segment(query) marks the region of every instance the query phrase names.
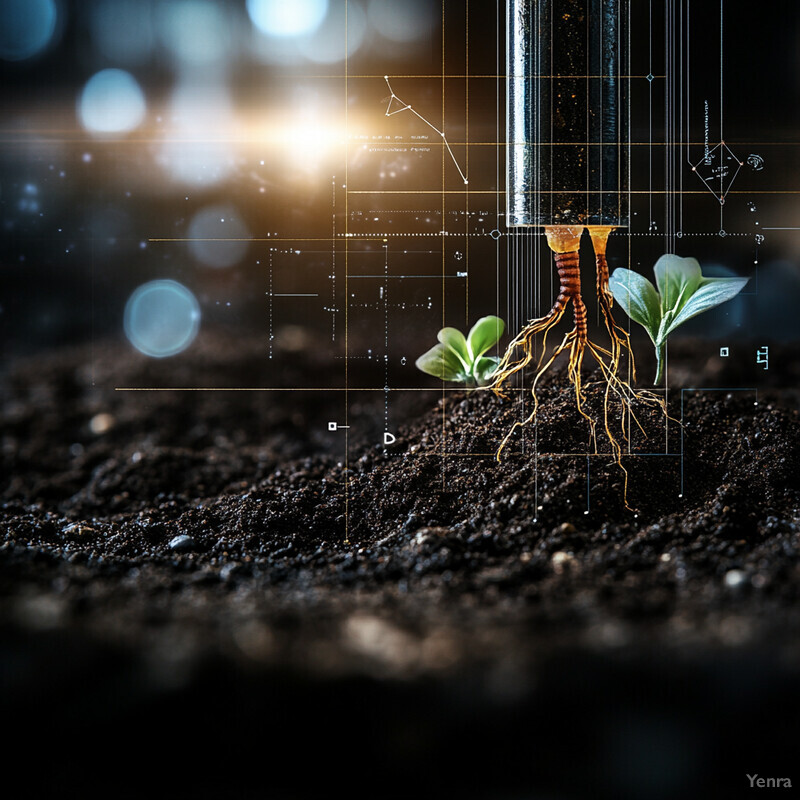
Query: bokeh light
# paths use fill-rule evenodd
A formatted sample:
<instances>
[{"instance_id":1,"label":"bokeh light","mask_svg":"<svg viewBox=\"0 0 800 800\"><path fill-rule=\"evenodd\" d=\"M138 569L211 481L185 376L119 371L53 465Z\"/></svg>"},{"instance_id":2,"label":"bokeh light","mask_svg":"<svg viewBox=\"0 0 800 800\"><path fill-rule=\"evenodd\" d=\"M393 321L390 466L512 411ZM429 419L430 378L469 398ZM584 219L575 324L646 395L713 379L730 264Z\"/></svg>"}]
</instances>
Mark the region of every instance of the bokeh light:
<instances>
[{"instance_id":1,"label":"bokeh light","mask_svg":"<svg viewBox=\"0 0 800 800\"><path fill-rule=\"evenodd\" d=\"M197 83L187 82L179 85L173 93L170 104L169 119L171 126L167 137L157 156L158 163L178 182L195 186L210 186L228 177L235 167L236 155L229 143L234 134L234 123L231 97L227 87L219 83Z\"/></svg>"},{"instance_id":2,"label":"bokeh light","mask_svg":"<svg viewBox=\"0 0 800 800\"><path fill-rule=\"evenodd\" d=\"M303 174L317 175L321 165L326 161L337 148L343 148L346 136L343 127L327 121L322 115L311 108L288 119L280 133L277 143L283 150L286 165L290 167L296 175Z\"/></svg>"},{"instance_id":3,"label":"bokeh light","mask_svg":"<svg viewBox=\"0 0 800 800\"><path fill-rule=\"evenodd\" d=\"M197 212L190 223L187 236L189 251L203 265L216 268L230 267L240 261L248 250L250 234L237 212L231 205L216 205L207 207Z\"/></svg>"},{"instance_id":4,"label":"bokeh light","mask_svg":"<svg viewBox=\"0 0 800 800\"><path fill-rule=\"evenodd\" d=\"M275 109L252 120L249 127L254 137L268 147L274 164L279 167L285 179L294 182L318 181L333 165L332 159L344 158L348 133L346 128L343 110L336 96L313 84L305 85L296 85L290 103L282 109ZM350 118L351 122L359 116L354 114Z\"/></svg>"},{"instance_id":5,"label":"bokeh light","mask_svg":"<svg viewBox=\"0 0 800 800\"><path fill-rule=\"evenodd\" d=\"M247 0L247 10L254 25L264 33L272 36L283 37L304 35L311 33L317 29L325 17L328 9L328 0Z\"/></svg>"},{"instance_id":6,"label":"bokeh light","mask_svg":"<svg viewBox=\"0 0 800 800\"><path fill-rule=\"evenodd\" d=\"M370 0L368 11L370 21L376 31L386 38L398 42L413 42L429 35L435 20L434 7L430 0L404 0L400 3L396 0Z\"/></svg>"},{"instance_id":7,"label":"bokeh light","mask_svg":"<svg viewBox=\"0 0 800 800\"><path fill-rule=\"evenodd\" d=\"M0 5L0 57L6 60L15 61L31 58L44 50L52 40L56 29L57 12L54 0L1 0Z\"/></svg>"},{"instance_id":8,"label":"bokeh light","mask_svg":"<svg viewBox=\"0 0 800 800\"><path fill-rule=\"evenodd\" d=\"M17 205L18 209L22 212L32 214L40 213L39 191L38 188L34 183L26 183L22 188L22 193Z\"/></svg>"},{"instance_id":9,"label":"bokeh light","mask_svg":"<svg viewBox=\"0 0 800 800\"><path fill-rule=\"evenodd\" d=\"M126 305L124 315L124 328L126 336L134 347L147 356L161 358L175 355L186 349L196 337L200 322L200 307L192 292L178 282L171 280L155 280L138 287L131 295Z\"/></svg>"},{"instance_id":10,"label":"bokeh light","mask_svg":"<svg viewBox=\"0 0 800 800\"><path fill-rule=\"evenodd\" d=\"M141 123L145 115L146 107L144 95L136 80L127 72L117 69L105 69L92 76L83 89L78 106L78 112L82 123L88 130L98 133L117 133L130 131Z\"/></svg>"},{"instance_id":11,"label":"bokeh light","mask_svg":"<svg viewBox=\"0 0 800 800\"><path fill-rule=\"evenodd\" d=\"M146 0L100 0L91 12L90 23L93 43L98 52L112 61L127 64L139 64L147 60L152 54L154 45L154 29L151 3Z\"/></svg>"},{"instance_id":12,"label":"bokeh light","mask_svg":"<svg viewBox=\"0 0 800 800\"><path fill-rule=\"evenodd\" d=\"M251 53L256 60L262 63L279 67L284 70L290 69L306 62L305 58L299 51L297 38L282 38L269 36L254 28L251 43Z\"/></svg>"},{"instance_id":13,"label":"bokeh light","mask_svg":"<svg viewBox=\"0 0 800 800\"><path fill-rule=\"evenodd\" d=\"M309 60L319 63L333 63L344 60L345 56L352 56L363 43L367 29L366 13L360 4L351 0L345 9L345 2L333 2L324 24L315 31L313 35L304 37L298 41L298 51Z\"/></svg>"},{"instance_id":14,"label":"bokeh light","mask_svg":"<svg viewBox=\"0 0 800 800\"><path fill-rule=\"evenodd\" d=\"M158 23L159 33L165 45L175 59L180 63L187 66L195 66L212 64L223 60L228 56L231 40L228 20L219 5L208 0L174 0L159 6Z\"/></svg>"},{"instance_id":15,"label":"bokeh light","mask_svg":"<svg viewBox=\"0 0 800 800\"><path fill-rule=\"evenodd\" d=\"M171 138L165 141L157 156L157 162L167 170L173 179L181 183L199 187L213 185L228 177L234 166L234 157L228 146L218 141L200 141L189 139L184 140L179 137L195 135L193 131L176 131L177 138Z\"/></svg>"}]
</instances>

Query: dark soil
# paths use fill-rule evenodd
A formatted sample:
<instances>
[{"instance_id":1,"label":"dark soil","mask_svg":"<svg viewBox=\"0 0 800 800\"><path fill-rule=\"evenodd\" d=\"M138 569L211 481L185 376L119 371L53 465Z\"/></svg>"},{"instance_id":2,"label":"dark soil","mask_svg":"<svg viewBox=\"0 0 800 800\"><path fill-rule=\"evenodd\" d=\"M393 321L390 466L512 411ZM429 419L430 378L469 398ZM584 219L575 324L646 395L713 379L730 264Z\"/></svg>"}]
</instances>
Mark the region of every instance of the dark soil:
<instances>
[{"instance_id":1,"label":"dark soil","mask_svg":"<svg viewBox=\"0 0 800 800\"><path fill-rule=\"evenodd\" d=\"M169 796L326 796L328 789L391 798L423 787L468 797L749 797L747 773L800 780L796 756L800 684L800 419L789 391L672 391L667 422L659 410L643 406L624 466L630 478L625 508L624 476L598 426L598 454L591 454L587 429L558 369L541 387L539 425L516 433L498 463L497 446L530 400L503 401L486 392L396 392L390 396L397 441L383 447L384 393L349 391L349 431L328 432L327 421L344 415L344 392L113 391L115 387L199 386L283 386L342 386L342 366L299 361L296 353L278 353L266 376L263 353L223 338L209 339L179 363L152 363L111 346L70 350L13 364L5 376L2 403L2 547L0 551L0 608L2 612L3 715L22 752L35 743L54 767L41 779L67 797L88 789L103 769L127 770L115 796L140 796L155 763L170 764L184 775ZM146 746L127 772L128 739L141 725ZM602 390L590 384L588 409L602 420Z\"/></svg>"}]
</instances>

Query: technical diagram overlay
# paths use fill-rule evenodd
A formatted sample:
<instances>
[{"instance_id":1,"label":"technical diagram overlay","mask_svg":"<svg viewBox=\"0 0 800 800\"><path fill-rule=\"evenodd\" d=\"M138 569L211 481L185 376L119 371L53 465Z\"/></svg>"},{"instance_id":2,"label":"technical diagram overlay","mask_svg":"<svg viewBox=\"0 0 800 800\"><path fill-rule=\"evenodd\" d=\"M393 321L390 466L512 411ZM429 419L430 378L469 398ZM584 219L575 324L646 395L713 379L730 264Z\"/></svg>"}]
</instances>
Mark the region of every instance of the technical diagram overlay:
<instances>
[{"instance_id":1,"label":"technical diagram overlay","mask_svg":"<svg viewBox=\"0 0 800 800\"><path fill-rule=\"evenodd\" d=\"M467 330L478 318L492 313L505 319L507 337L549 309L558 290L552 258L541 228L508 228L505 223L505 4L444 1L423 6L421 29L406 72L396 73L373 52L368 59L350 51L362 4L342 2L335 32L344 58L329 65L284 72L277 94L290 101L292 113L273 122L249 118L234 127L218 123L213 92L206 91L203 135L174 128L160 145L166 168L200 172L198 182L186 189L187 208L196 208L192 196L218 173L224 177L218 199L178 219L157 220L141 246L167 263L189 252L213 271L246 262L234 300L212 285L218 319L244 298L256 309L266 362L280 349L312 347L329 354L342 379L335 385L119 386L118 391L239 391L270 392L324 392L327 414L316 423L345 467L344 494L359 480L352 468L353 454L369 429L372 445L399 459L436 458L441 465L440 491L460 459L482 459L491 470L498 449L469 452L450 447L445 428L451 394L464 389L423 375L413 364L445 325ZM630 225L611 234L608 261L652 277L652 265L664 252L696 257L713 276L751 276L741 296L686 331L702 343L697 362L708 367L704 385L687 387L667 366L663 397L680 402L681 419L665 419L663 441L650 442L647 453L627 449L625 458L679 459L682 480L675 488L676 504L691 489L683 484L684 436L670 426L685 425L683 398L698 391L750 393L755 405L770 371L770 344L783 333L768 308L783 305L781 283L794 269L782 253L799 253L797 145L777 123L751 110L764 78L757 48L744 55L729 44L741 36L742 11L725 2L700 4L694 0L648 0L631 4L628 29L630 118L627 122ZM441 404L442 433L437 446L392 453L409 396L415 409ZM604 452L542 453L535 425L524 429L502 457L535 461L544 456L586 462L586 514L591 512L592 461L612 458ZM742 385L715 385L720 363L741 362ZM521 383L513 388L521 420L530 412L529 390ZM756 14L748 23L758 38ZM497 448L506 431L496 431Z\"/></svg>"}]
</instances>

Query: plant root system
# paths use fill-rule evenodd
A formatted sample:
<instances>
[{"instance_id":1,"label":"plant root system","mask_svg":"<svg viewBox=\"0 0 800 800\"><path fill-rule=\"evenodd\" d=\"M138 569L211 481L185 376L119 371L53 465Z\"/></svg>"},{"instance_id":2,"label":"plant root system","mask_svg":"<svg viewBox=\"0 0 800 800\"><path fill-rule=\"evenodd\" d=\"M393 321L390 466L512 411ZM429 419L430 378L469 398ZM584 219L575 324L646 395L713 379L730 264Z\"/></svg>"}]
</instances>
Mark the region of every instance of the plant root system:
<instances>
[{"instance_id":1,"label":"plant root system","mask_svg":"<svg viewBox=\"0 0 800 800\"><path fill-rule=\"evenodd\" d=\"M517 428L535 423L538 411L537 383L562 353L569 353L567 376L574 389L577 409L589 426L589 447L597 454L596 420L585 411L585 394L582 376L584 356L587 351L597 365L605 388L602 425L611 448L611 454L625 476L624 494L627 507L628 473L622 463L624 445L630 442L630 424L641 426L634 412L635 403L658 405L667 414L663 399L650 392L635 391L631 382L635 382L635 366L628 333L614 320L612 312L613 297L609 289L609 272L606 257L606 243L613 228L605 226L590 226L589 231L595 251L597 274L596 288L599 305L610 340L608 349L592 341L588 337L587 311L581 292L579 250L582 227L552 226L545 229L548 244L553 253L559 277L559 293L551 309L545 316L530 321L509 345L497 368L491 388L498 396L507 397L506 384L512 376L525 370L535 361L535 371L531 386L533 409L525 420L516 422L503 439L497 453L498 460ZM548 357L547 351L547 335L560 321L571 302L573 307L573 327ZM623 355L629 364L630 380L621 377ZM619 409L619 420L613 421L611 407L614 399ZM536 338L541 333L543 338L540 356L536 357Z\"/></svg>"}]
</instances>

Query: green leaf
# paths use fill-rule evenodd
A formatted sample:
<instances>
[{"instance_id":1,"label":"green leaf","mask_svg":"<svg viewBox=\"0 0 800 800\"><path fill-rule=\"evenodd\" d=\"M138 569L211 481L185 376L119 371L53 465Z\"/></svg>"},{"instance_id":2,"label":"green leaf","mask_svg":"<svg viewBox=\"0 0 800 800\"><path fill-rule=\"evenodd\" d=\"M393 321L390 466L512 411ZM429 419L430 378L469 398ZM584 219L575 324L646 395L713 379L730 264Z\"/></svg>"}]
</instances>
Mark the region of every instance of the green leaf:
<instances>
[{"instance_id":1,"label":"green leaf","mask_svg":"<svg viewBox=\"0 0 800 800\"><path fill-rule=\"evenodd\" d=\"M461 361L465 371L468 371L472 360L469 355L468 344L462 332L449 326L441 329L437 335L438 341L454 352Z\"/></svg>"},{"instance_id":2,"label":"green leaf","mask_svg":"<svg viewBox=\"0 0 800 800\"><path fill-rule=\"evenodd\" d=\"M477 321L468 334L467 345L473 361L476 361L481 356L491 347L498 342L503 334L505 327L504 321L498 317L494 316L486 316Z\"/></svg>"},{"instance_id":3,"label":"green leaf","mask_svg":"<svg viewBox=\"0 0 800 800\"><path fill-rule=\"evenodd\" d=\"M676 314L680 312L684 305L701 284L702 276L699 262L693 258L685 258L672 254L665 254L659 258L654 267L657 285L660 297L662 315L671 310Z\"/></svg>"},{"instance_id":4,"label":"green leaf","mask_svg":"<svg viewBox=\"0 0 800 800\"><path fill-rule=\"evenodd\" d=\"M444 380L460 382L465 382L468 378L464 366L459 358L451 348L440 343L436 345L418 358L415 363L418 369L430 375Z\"/></svg>"},{"instance_id":5,"label":"green leaf","mask_svg":"<svg viewBox=\"0 0 800 800\"><path fill-rule=\"evenodd\" d=\"M699 287L683 306L679 313L674 316L669 325L663 332L663 341L674 330L689 319L705 311L723 303L737 295L748 282L749 278L703 278Z\"/></svg>"},{"instance_id":6,"label":"green leaf","mask_svg":"<svg viewBox=\"0 0 800 800\"><path fill-rule=\"evenodd\" d=\"M498 341L505 329L505 324L502 319L494 316L487 316L478 320L471 330L468 339L457 329L450 327L442 328L437 335L439 343L417 359L416 366L423 372L445 380L471 384L469 385L488 383L500 362L498 357L486 357L482 354Z\"/></svg>"},{"instance_id":7,"label":"green leaf","mask_svg":"<svg viewBox=\"0 0 800 800\"><path fill-rule=\"evenodd\" d=\"M481 385L489 382L492 376L500 362L500 358L492 356L485 356L478 358L473 369L473 374L478 384Z\"/></svg>"},{"instance_id":8,"label":"green leaf","mask_svg":"<svg viewBox=\"0 0 800 800\"><path fill-rule=\"evenodd\" d=\"M662 318L659 327L654 343L657 349L665 343L676 315L673 310L668 310Z\"/></svg>"},{"instance_id":9,"label":"green leaf","mask_svg":"<svg viewBox=\"0 0 800 800\"><path fill-rule=\"evenodd\" d=\"M748 278L703 278L698 260L667 254L658 259L654 269L660 295L648 280L636 273L626 269L616 269L610 279L609 286L614 297L632 319L645 327L656 348L657 364L656 384L660 382L663 374L666 342L671 333L689 319L734 297L747 284Z\"/></svg>"},{"instance_id":10,"label":"green leaf","mask_svg":"<svg viewBox=\"0 0 800 800\"><path fill-rule=\"evenodd\" d=\"M658 294L650 281L640 274L624 268L617 268L611 276L609 282L609 287L615 299L622 307L631 319L645 327L652 340L656 341L662 316Z\"/></svg>"}]
</instances>

